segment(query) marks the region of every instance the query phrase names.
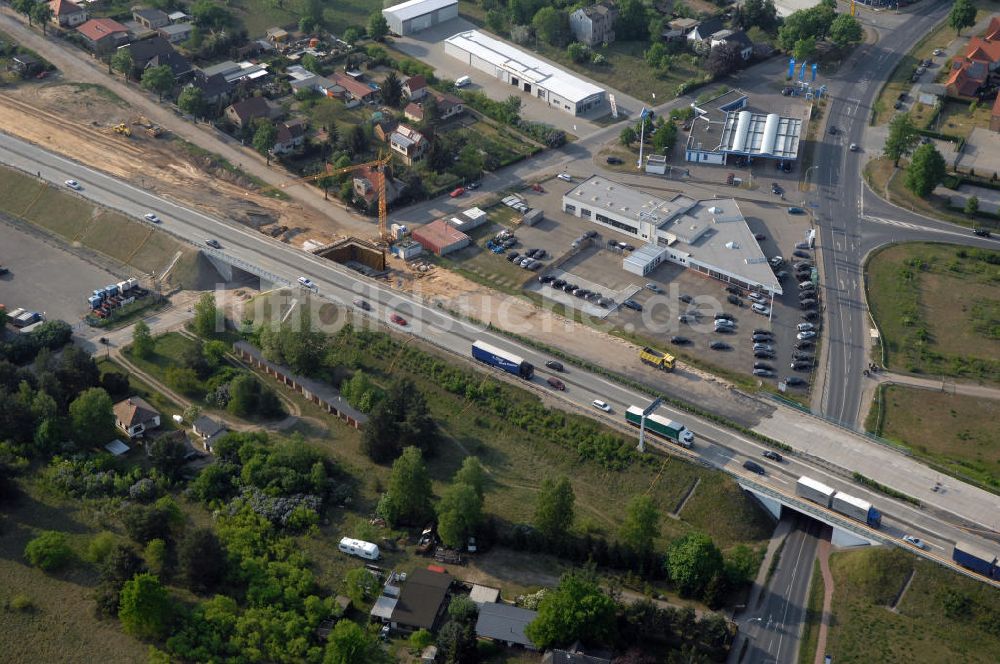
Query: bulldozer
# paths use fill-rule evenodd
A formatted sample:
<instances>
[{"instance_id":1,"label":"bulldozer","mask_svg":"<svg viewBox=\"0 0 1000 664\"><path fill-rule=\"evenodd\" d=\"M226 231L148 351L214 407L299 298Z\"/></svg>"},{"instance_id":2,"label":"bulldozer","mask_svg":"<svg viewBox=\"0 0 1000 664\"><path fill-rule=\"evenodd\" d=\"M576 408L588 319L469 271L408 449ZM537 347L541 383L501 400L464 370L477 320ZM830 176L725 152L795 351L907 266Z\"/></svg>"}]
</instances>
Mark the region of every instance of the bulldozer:
<instances>
[{"instance_id":1,"label":"bulldozer","mask_svg":"<svg viewBox=\"0 0 1000 664\"><path fill-rule=\"evenodd\" d=\"M141 115L131 124L142 126L148 135L155 138L160 137L165 131L159 126L153 123L147 118Z\"/></svg>"},{"instance_id":2,"label":"bulldozer","mask_svg":"<svg viewBox=\"0 0 1000 664\"><path fill-rule=\"evenodd\" d=\"M117 134L123 135L127 137L131 136L132 132L130 127L124 123L120 123L113 127L113 131Z\"/></svg>"}]
</instances>

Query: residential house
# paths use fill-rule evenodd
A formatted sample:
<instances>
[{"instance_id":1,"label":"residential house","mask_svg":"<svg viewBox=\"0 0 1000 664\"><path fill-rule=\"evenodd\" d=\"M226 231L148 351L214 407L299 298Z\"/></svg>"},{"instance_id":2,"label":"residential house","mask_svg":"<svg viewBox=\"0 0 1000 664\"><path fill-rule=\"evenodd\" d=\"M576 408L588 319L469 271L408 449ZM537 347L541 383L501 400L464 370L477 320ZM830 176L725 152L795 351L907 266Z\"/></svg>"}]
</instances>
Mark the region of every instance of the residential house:
<instances>
[{"instance_id":1,"label":"residential house","mask_svg":"<svg viewBox=\"0 0 1000 664\"><path fill-rule=\"evenodd\" d=\"M320 76L306 69L300 65L293 65L286 68L285 72L293 78L290 84L293 91L297 92L302 89L312 90L324 96L334 96L332 91L336 85L333 81L323 76Z\"/></svg>"},{"instance_id":2,"label":"residential house","mask_svg":"<svg viewBox=\"0 0 1000 664\"><path fill-rule=\"evenodd\" d=\"M193 75L194 69L188 60L174 50L173 46L163 37L156 36L149 39L133 42L127 45L119 47L119 49L128 49L132 56L133 62L133 76L141 79L142 72L148 68L165 65L169 66L177 81L181 81Z\"/></svg>"},{"instance_id":3,"label":"residential house","mask_svg":"<svg viewBox=\"0 0 1000 664\"><path fill-rule=\"evenodd\" d=\"M176 23L161 27L157 31L159 35L171 44L176 44L186 41L190 38L194 26L190 23Z\"/></svg>"},{"instance_id":4,"label":"residential house","mask_svg":"<svg viewBox=\"0 0 1000 664\"><path fill-rule=\"evenodd\" d=\"M508 646L520 646L529 650L537 650L537 647L525 633L525 627L537 618L537 612L502 603L484 603L479 606L479 612L476 627L476 637L490 639Z\"/></svg>"},{"instance_id":5,"label":"residential house","mask_svg":"<svg viewBox=\"0 0 1000 664\"><path fill-rule=\"evenodd\" d=\"M129 37L127 27L109 18L98 18L89 20L77 27L77 31L82 37L87 47L96 54L104 54L112 51L128 41Z\"/></svg>"},{"instance_id":6,"label":"residential house","mask_svg":"<svg viewBox=\"0 0 1000 664\"><path fill-rule=\"evenodd\" d=\"M985 85L989 75L987 63L957 59L952 62L951 72L945 83L945 88L949 96L968 99L977 98L980 91Z\"/></svg>"},{"instance_id":7,"label":"residential house","mask_svg":"<svg viewBox=\"0 0 1000 664\"><path fill-rule=\"evenodd\" d=\"M160 427L160 413L141 397L133 396L114 405L113 409L117 427L121 430L130 438L141 437L145 432Z\"/></svg>"},{"instance_id":8,"label":"residential house","mask_svg":"<svg viewBox=\"0 0 1000 664\"><path fill-rule=\"evenodd\" d=\"M450 94L443 94L434 92L433 94L437 107L437 111L438 119L443 120L451 118L464 112L464 104L463 100Z\"/></svg>"},{"instance_id":9,"label":"residential house","mask_svg":"<svg viewBox=\"0 0 1000 664\"><path fill-rule=\"evenodd\" d=\"M391 628L409 631L424 629L434 632L440 623L448 604L448 598L453 578L450 574L426 569L417 569L409 574L401 586L389 620Z\"/></svg>"},{"instance_id":10,"label":"residential house","mask_svg":"<svg viewBox=\"0 0 1000 664\"><path fill-rule=\"evenodd\" d=\"M155 30L168 25L172 22L168 14L158 9L151 9L134 7L132 11L133 20L149 30Z\"/></svg>"},{"instance_id":11,"label":"residential house","mask_svg":"<svg viewBox=\"0 0 1000 664\"><path fill-rule=\"evenodd\" d=\"M429 142L421 133L405 125L400 125L391 134L389 140L390 148L399 155L407 165L411 165L424 157L428 148Z\"/></svg>"},{"instance_id":12,"label":"residential house","mask_svg":"<svg viewBox=\"0 0 1000 664\"><path fill-rule=\"evenodd\" d=\"M693 43L708 43L712 35L725 28L723 17L713 17L700 22L688 31L686 38Z\"/></svg>"},{"instance_id":13,"label":"residential house","mask_svg":"<svg viewBox=\"0 0 1000 664\"><path fill-rule=\"evenodd\" d=\"M193 422L192 428L195 435L200 439L205 450L211 452L216 441L228 432L227 427L222 423L207 416L202 415Z\"/></svg>"},{"instance_id":14,"label":"residential house","mask_svg":"<svg viewBox=\"0 0 1000 664\"><path fill-rule=\"evenodd\" d=\"M202 74L206 79L220 73L230 85L243 81L247 81L260 84L270 75L266 64L260 64L243 61L238 63L230 60L202 69Z\"/></svg>"},{"instance_id":15,"label":"residential house","mask_svg":"<svg viewBox=\"0 0 1000 664\"><path fill-rule=\"evenodd\" d=\"M228 101L233 87L221 74L206 77L200 70L196 70L191 85L200 89L202 93L202 97L205 103L211 105L220 104Z\"/></svg>"},{"instance_id":16,"label":"residential house","mask_svg":"<svg viewBox=\"0 0 1000 664\"><path fill-rule=\"evenodd\" d=\"M288 154L299 148L304 144L306 132L306 123L302 120L296 120L288 122L280 123L277 128L277 132L274 146L271 150L272 154L279 155Z\"/></svg>"},{"instance_id":17,"label":"residential house","mask_svg":"<svg viewBox=\"0 0 1000 664\"><path fill-rule=\"evenodd\" d=\"M404 109L404 116L408 119L414 122L423 122L424 110L423 104L416 102L410 102Z\"/></svg>"},{"instance_id":18,"label":"residential house","mask_svg":"<svg viewBox=\"0 0 1000 664\"><path fill-rule=\"evenodd\" d=\"M1000 132L1000 96L999 94L992 108L991 113L990 124L989 126L992 131Z\"/></svg>"},{"instance_id":19,"label":"residential house","mask_svg":"<svg viewBox=\"0 0 1000 664\"><path fill-rule=\"evenodd\" d=\"M363 200L370 207L375 201L378 194L378 185L383 175L374 166L364 166L354 171L353 182L353 188L355 196ZM404 183L394 178L390 174L386 174L385 193L387 206L398 199L405 187Z\"/></svg>"},{"instance_id":20,"label":"residential house","mask_svg":"<svg viewBox=\"0 0 1000 664\"><path fill-rule=\"evenodd\" d=\"M339 98L343 99L348 107L352 107L362 103L367 103L374 104L377 98L377 89L357 80L353 77L341 72L336 72L330 77L336 86L330 90L330 94Z\"/></svg>"},{"instance_id":21,"label":"residential house","mask_svg":"<svg viewBox=\"0 0 1000 664\"><path fill-rule=\"evenodd\" d=\"M994 15L991 19L989 25L981 37L988 40L1000 40L1000 15Z\"/></svg>"},{"instance_id":22,"label":"residential house","mask_svg":"<svg viewBox=\"0 0 1000 664\"><path fill-rule=\"evenodd\" d=\"M570 14L569 18L570 28L576 40L592 47L615 41L614 24L618 17L618 9L611 1L605 0L597 4L578 9Z\"/></svg>"},{"instance_id":23,"label":"residential house","mask_svg":"<svg viewBox=\"0 0 1000 664\"><path fill-rule=\"evenodd\" d=\"M232 104L225 109L224 114L227 120L239 128L249 127L255 119L261 118L271 120L277 119L282 113L281 107L273 104L265 98L254 96Z\"/></svg>"},{"instance_id":24,"label":"residential house","mask_svg":"<svg viewBox=\"0 0 1000 664\"><path fill-rule=\"evenodd\" d=\"M170 19L171 23L179 23L190 22L192 17L183 11L178 10L168 14L168 18Z\"/></svg>"},{"instance_id":25,"label":"residential house","mask_svg":"<svg viewBox=\"0 0 1000 664\"><path fill-rule=\"evenodd\" d=\"M547 652L542 657L541 664L612 664L612 655L603 651L585 651L579 641L565 649L554 649Z\"/></svg>"},{"instance_id":26,"label":"residential house","mask_svg":"<svg viewBox=\"0 0 1000 664\"><path fill-rule=\"evenodd\" d=\"M985 63L990 71L997 70L1000 66L1000 40L993 40L976 37L972 37L967 44L965 56L967 60L970 60Z\"/></svg>"},{"instance_id":27,"label":"residential house","mask_svg":"<svg viewBox=\"0 0 1000 664\"><path fill-rule=\"evenodd\" d=\"M709 40L711 47L714 48L723 44L730 44L735 46L739 49L741 57L745 61L750 59L753 55L754 45L752 41L746 33L742 30L730 30L726 29L718 32L712 35Z\"/></svg>"},{"instance_id":28,"label":"residential house","mask_svg":"<svg viewBox=\"0 0 1000 664\"><path fill-rule=\"evenodd\" d=\"M11 71L17 72L23 76L29 76L34 74L42 69L42 64L38 59L31 55L27 54L14 54L9 60L7 68Z\"/></svg>"},{"instance_id":29,"label":"residential house","mask_svg":"<svg viewBox=\"0 0 1000 664\"><path fill-rule=\"evenodd\" d=\"M289 37L289 33L285 29L278 27L273 27L266 30L265 39L269 42L276 45L282 44L288 41Z\"/></svg>"},{"instance_id":30,"label":"residential house","mask_svg":"<svg viewBox=\"0 0 1000 664\"><path fill-rule=\"evenodd\" d=\"M426 81L424 75L416 75L407 78L402 85L402 89L407 98L414 102L426 96L428 90Z\"/></svg>"},{"instance_id":31,"label":"residential house","mask_svg":"<svg viewBox=\"0 0 1000 664\"><path fill-rule=\"evenodd\" d=\"M374 123L373 132L374 137L379 141L384 143L388 143L392 134L398 125L397 122L390 120L380 120Z\"/></svg>"},{"instance_id":32,"label":"residential house","mask_svg":"<svg viewBox=\"0 0 1000 664\"><path fill-rule=\"evenodd\" d=\"M52 22L57 26L70 28L78 26L87 21L88 17L87 11L83 8L69 0L50 0L49 6L52 11Z\"/></svg>"}]
</instances>

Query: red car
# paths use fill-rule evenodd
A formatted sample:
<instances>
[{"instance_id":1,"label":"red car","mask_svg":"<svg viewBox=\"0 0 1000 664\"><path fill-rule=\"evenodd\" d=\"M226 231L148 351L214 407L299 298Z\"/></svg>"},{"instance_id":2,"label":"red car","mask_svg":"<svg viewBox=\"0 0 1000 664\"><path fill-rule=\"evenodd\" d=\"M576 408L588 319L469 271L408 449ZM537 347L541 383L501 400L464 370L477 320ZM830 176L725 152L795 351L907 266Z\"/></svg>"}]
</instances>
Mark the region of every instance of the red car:
<instances>
[{"instance_id":1,"label":"red car","mask_svg":"<svg viewBox=\"0 0 1000 664\"><path fill-rule=\"evenodd\" d=\"M407 326L407 321L403 317L395 313L390 316L390 320L394 323L401 326Z\"/></svg>"},{"instance_id":2,"label":"red car","mask_svg":"<svg viewBox=\"0 0 1000 664\"><path fill-rule=\"evenodd\" d=\"M455 198L462 196L466 191L464 187L458 187L450 193L450 197Z\"/></svg>"}]
</instances>

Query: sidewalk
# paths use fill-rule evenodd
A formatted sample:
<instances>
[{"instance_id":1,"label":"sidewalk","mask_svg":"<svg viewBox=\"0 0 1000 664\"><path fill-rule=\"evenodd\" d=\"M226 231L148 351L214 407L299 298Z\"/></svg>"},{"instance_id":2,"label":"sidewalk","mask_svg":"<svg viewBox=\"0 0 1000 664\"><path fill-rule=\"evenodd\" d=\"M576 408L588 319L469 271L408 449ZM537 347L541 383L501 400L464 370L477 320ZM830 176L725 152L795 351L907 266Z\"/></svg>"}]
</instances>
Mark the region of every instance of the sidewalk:
<instances>
[{"instance_id":1,"label":"sidewalk","mask_svg":"<svg viewBox=\"0 0 1000 664\"><path fill-rule=\"evenodd\" d=\"M834 589L834 582L829 565L829 558L831 551L831 541L823 537L819 543L817 553L824 584L824 597L816 651L815 655L814 664L824 664L829 626L832 620L831 608Z\"/></svg>"}]
</instances>

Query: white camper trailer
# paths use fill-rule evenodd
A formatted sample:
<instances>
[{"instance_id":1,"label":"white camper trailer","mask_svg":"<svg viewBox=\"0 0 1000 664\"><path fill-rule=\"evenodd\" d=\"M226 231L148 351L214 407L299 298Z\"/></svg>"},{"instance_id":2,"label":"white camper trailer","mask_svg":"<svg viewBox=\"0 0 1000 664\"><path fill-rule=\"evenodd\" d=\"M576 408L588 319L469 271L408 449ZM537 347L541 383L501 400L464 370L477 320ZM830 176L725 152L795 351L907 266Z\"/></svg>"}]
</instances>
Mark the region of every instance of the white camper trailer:
<instances>
[{"instance_id":1,"label":"white camper trailer","mask_svg":"<svg viewBox=\"0 0 1000 664\"><path fill-rule=\"evenodd\" d=\"M378 560L380 556L380 552L377 544L351 538L343 537L338 546L339 550L347 554L370 560Z\"/></svg>"}]
</instances>

